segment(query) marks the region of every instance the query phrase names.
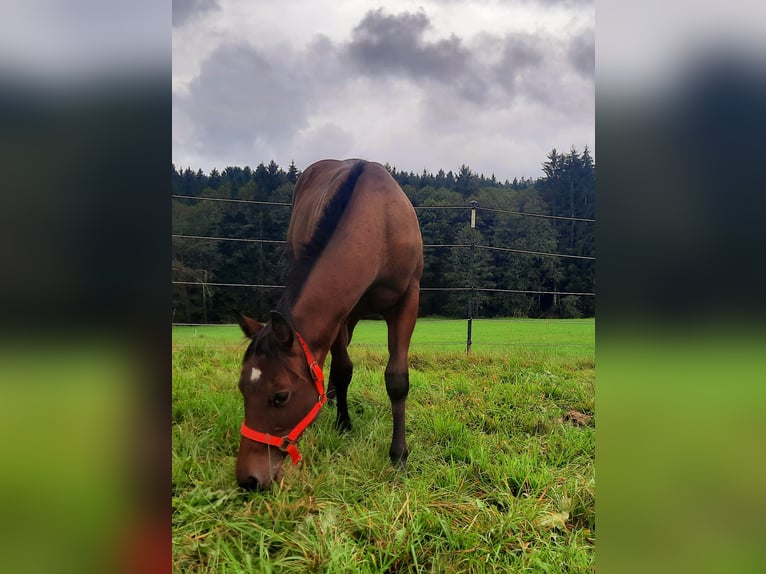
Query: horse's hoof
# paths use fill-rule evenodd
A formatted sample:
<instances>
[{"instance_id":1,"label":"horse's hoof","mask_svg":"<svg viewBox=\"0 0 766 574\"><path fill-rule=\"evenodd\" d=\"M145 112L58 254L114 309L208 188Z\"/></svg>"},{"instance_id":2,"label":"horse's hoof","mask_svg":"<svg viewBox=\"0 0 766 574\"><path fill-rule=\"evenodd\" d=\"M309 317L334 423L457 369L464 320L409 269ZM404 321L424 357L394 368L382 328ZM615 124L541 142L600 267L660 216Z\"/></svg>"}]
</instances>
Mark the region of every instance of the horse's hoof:
<instances>
[{"instance_id":1,"label":"horse's hoof","mask_svg":"<svg viewBox=\"0 0 766 574\"><path fill-rule=\"evenodd\" d=\"M353 427L350 421L336 421L335 427L337 431L341 434L345 434L350 432Z\"/></svg>"},{"instance_id":2,"label":"horse's hoof","mask_svg":"<svg viewBox=\"0 0 766 574\"><path fill-rule=\"evenodd\" d=\"M401 459L397 461L392 461L392 466L395 472L396 473L404 477L408 477L409 476L407 463L406 459Z\"/></svg>"},{"instance_id":3,"label":"horse's hoof","mask_svg":"<svg viewBox=\"0 0 766 574\"><path fill-rule=\"evenodd\" d=\"M399 455L389 452L391 462L393 467L403 472L406 472L407 465L408 451L405 451L403 454Z\"/></svg>"}]
</instances>

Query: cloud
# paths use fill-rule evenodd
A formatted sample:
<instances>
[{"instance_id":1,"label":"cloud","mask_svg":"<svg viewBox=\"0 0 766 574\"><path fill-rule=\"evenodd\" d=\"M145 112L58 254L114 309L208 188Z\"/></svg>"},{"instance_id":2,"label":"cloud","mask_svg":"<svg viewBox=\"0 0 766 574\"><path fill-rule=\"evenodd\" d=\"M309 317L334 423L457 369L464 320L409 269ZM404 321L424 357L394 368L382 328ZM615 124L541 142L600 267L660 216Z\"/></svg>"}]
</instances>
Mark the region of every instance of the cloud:
<instances>
[{"instance_id":1,"label":"cloud","mask_svg":"<svg viewBox=\"0 0 766 574\"><path fill-rule=\"evenodd\" d=\"M192 157L205 162L202 167L248 164L274 159L279 163L305 165L322 157L361 156L410 168L407 162L416 161L415 169L457 168L456 159L503 174L496 164L506 148L516 150L515 157L535 155L533 166L517 173L529 175L538 171L541 159L549 149L591 144L580 136L592 122L593 88L593 30L559 35L547 31L495 33L487 31L459 36L436 26L424 11L388 13L381 9L359 13L341 33L304 35L299 40L280 34L272 45L249 34L216 34L213 41L224 42L204 55L191 81L179 83L174 94L174 159L185 166Z\"/></svg>"},{"instance_id":2,"label":"cloud","mask_svg":"<svg viewBox=\"0 0 766 574\"><path fill-rule=\"evenodd\" d=\"M346 47L346 53L356 71L367 76L400 77L430 90L425 84L437 84L439 89L450 91L464 100L479 103L486 101L488 90L485 79L475 72L482 67L462 39L453 34L445 39L430 41L423 37L431 27L431 22L424 12L411 13L405 12L393 15L386 14L381 8L367 13L353 31L352 38Z\"/></svg>"},{"instance_id":3,"label":"cloud","mask_svg":"<svg viewBox=\"0 0 766 574\"><path fill-rule=\"evenodd\" d=\"M580 5L592 5L595 0L523 0L521 2L533 4L537 3L545 5L561 5L565 6ZM472 4L494 4L501 3L506 0L431 0L437 4L461 4L465 3Z\"/></svg>"},{"instance_id":4,"label":"cloud","mask_svg":"<svg viewBox=\"0 0 766 574\"><path fill-rule=\"evenodd\" d=\"M567 7L584 6L591 6L594 4L594 0L526 0L532 3L537 3L549 6L563 6Z\"/></svg>"},{"instance_id":5,"label":"cloud","mask_svg":"<svg viewBox=\"0 0 766 574\"><path fill-rule=\"evenodd\" d=\"M593 31L577 35L571 43L543 32L534 33L518 32L501 36L485 34L465 40L453 34L445 39L427 39L427 33L432 30L431 21L424 12L389 14L379 9L367 13L353 30L352 38L345 47L345 52L355 71L371 78L402 78L422 88L425 100L432 103L436 101L454 106L456 101L495 109L508 108L525 98L545 106L555 106L565 101L560 95L569 89L567 73L570 68L593 83Z\"/></svg>"},{"instance_id":6,"label":"cloud","mask_svg":"<svg viewBox=\"0 0 766 574\"><path fill-rule=\"evenodd\" d=\"M181 26L190 20L199 16L204 13L221 9L219 0L172 0L172 26Z\"/></svg>"},{"instance_id":7,"label":"cloud","mask_svg":"<svg viewBox=\"0 0 766 574\"><path fill-rule=\"evenodd\" d=\"M222 45L214 50L201 65L199 75L190 82L187 93L176 94L174 104L182 115L194 124L195 139L198 147L214 150L219 154L226 152L241 157L244 151L264 142L279 144L306 124L307 112L306 95L292 65L276 58L274 53L264 54L247 44L239 42Z\"/></svg>"},{"instance_id":8,"label":"cloud","mask_svg":"<svg viewBox=\"0 0 766 574\"><path fill-rule=\"evenodd\" d=\"M328 123L309 129L302 133L293 151L294 155L302 165L307 165L324 158L335 158L342 159L354 154L354 137L350 132L333 123Z\"/></svg>"},{"instance_id":9,"label":"cloud","mask_svg":"<svg viewBox=\"0 0 766 574\"><path fill-rule=\"evenodd\" d=\"M347 47L351 59L360 71L367 74L384 73L399 73L414 79L423 78L434 78L446 81L454 76L463 74L471 56L459 38L453 35L447 39L431 42L424 40L423 35L430 26L430 21L424 12L413 13L405 12L394 15L386 15L382 8L367 13L359 24L354 28L351 41Z\"/></svg>"},{"instance_id":10,"label":"cloud","mask_svg":"<svg viewBox=\"0 0 766 574\"><path fill-rule=\"evenodd\" d=\"M523 93L534 95L535 91L532 86L539 83L542 79L539 75L549 73L546 69L546 58L542 46L547 45L542 37L525 34L508 35L503 41L502 54L500 61L494 69L496 79L504 88L507 96L513 97Z\"/></svg>"},{"instance_id":11,"label":"cloud","mask_svg":"<svg viewBox=\"0 0 766 574\"><path fill-rule=\"evenodd\" d=\"M572 39L567 54L569 61L576 71L586 78L593 79L595 75L595 37L592 29L583 32Z\"/></svg>"}]
</instances>

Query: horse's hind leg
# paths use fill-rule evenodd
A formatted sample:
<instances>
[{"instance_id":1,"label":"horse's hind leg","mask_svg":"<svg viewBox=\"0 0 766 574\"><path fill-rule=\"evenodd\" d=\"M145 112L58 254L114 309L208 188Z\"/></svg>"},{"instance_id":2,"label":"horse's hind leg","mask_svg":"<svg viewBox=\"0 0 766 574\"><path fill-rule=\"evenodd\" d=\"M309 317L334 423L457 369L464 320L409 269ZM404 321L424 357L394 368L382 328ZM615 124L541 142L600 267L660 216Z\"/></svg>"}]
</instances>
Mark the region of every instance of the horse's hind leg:
<instances>
[{"instance_id":1,"label":"horse's hind leg","mask_svg":"<svg viewBox=\"0 0 766 574\"><path fill-rule=\"evenodd\" d=\"M332 389L337 403L336 428L341 431L349 431L352 427L348 411L347 392L351 381L353 370L353 365L347 350L356 322L356 320L351 320L342 327L336 339L331 347L332 358L328 388L328 398Z\"/></svg>"},{"instance_id":2,"label":"horse's hind leg","mask_svg":"<svg viewBox=\"0 0 766 574\"><path fill-rule=\"evenodd\" d=\"M393 420L393 434L389 454L392 462L397 466L404 467L409 453L406 442L405 427L405 410L409 387L408 362L408 350L417 317L419 297L419 285L414 282L399 303L389 314L385 315L388 327L389 361L385 371L386 390L391 401Z\"/></svg>"}]
</instances>

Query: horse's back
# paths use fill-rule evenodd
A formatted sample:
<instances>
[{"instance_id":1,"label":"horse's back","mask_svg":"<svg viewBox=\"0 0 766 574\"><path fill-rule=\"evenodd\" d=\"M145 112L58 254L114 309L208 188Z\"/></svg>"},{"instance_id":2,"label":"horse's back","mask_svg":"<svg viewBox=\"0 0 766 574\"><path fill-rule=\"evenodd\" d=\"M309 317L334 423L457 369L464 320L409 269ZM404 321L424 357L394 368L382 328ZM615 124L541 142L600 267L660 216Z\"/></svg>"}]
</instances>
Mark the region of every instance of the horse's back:
<instances>
[{"instance_id":1,"label":"horse's back","mask_svg":"<svg viewBox=\"0 0 766 574\"><path fill-rule=\"evenodd\" d=\"M364 163L338 226L338 230L344 226L354 228L344 230L353 241L385 241L387 246L409 244L422 254L422 242L417 218L411 203L399 185L384 166L379 163L356 159L337 160L327 159L312 164L303 172L296 185L293 197L293 211L288 232L288 247L292 257L299 257L314 236L322 216L335 195L358 164Z\"/></svg>"},{"instance_id":2,"label":"horse's back","mask_svg":"<svg viewBox=\"0 0 766 574\"><path fill-rule=\"evenodd\" d=\"M299 259L306 254L319 226L327 225L322 219L329 205L333 211L333 198L337 193L348 194L348 200L344 202L342 214L333 226L328 242L318 257L312 278L329 289L331 283L358 293L360 304L370 312L375 312L395 301L408 290L418 286L423 267L422 240L416 214L410 201L386 168L378 163L353 159L349 160L323 160L307 167L296 184L293 200L293 212L288 233L288 249L292 259ZM352 190L342 188L349 178L357 177Z\"/></svg>"}]
</instances>

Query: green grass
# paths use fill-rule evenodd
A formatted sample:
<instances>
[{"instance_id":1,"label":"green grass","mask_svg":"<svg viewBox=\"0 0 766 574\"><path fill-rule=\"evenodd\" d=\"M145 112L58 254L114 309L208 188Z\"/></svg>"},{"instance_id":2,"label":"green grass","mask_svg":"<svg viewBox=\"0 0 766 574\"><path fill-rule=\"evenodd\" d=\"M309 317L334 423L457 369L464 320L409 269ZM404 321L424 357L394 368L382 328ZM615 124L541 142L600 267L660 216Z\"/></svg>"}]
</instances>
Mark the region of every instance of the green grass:
<instances>
[{"instance_id":1,"label":"green grass","mask_svg":"<svg viewBox=\"0 0 766 574\"><path fill-rule=\"evenodd\" d=\"M282 484L266 494L238 490L233 475L243 406L235 384L244 345L236 327L174 328L173 377L173 564L175 572L593 572L595 533L595 417L585 426L575 426L563 416L571 409L594 416L594 384L593 321L475 321L473 355L464 354L465 322L422 321L418 323L412 349L407 419L410 456L406 474L392 468L387 455L391 432L391 415L382 375L386 360L384 323L372 321L358 325L351 354L356 366L349 397L354 430L340 437L333 428L334 407L328 405L301 440L302 463L287 466Z\"/></svg>"},{"instance_id":2,"label":"green grass","mask_svg":"<svg viewBox=\"0 0 766 574\"><path fill-rule=\"evenodd\" d=\"M523 349L541 349L559 354L593 354L595 322L591 319L553 320L531 319L475 319L472 328L472 352L500 350L505 351ZM418 319L411 345L412 350L450 350L458 352L466 350L467 320ZM244 341L238 325L212 325L204 326L174 327L172 342L176 345L239 345ZM352 347L379 347L385 350L386 340L386 326L384 321L362 321L354 332Z\"/></svg>"}]
</instances>

